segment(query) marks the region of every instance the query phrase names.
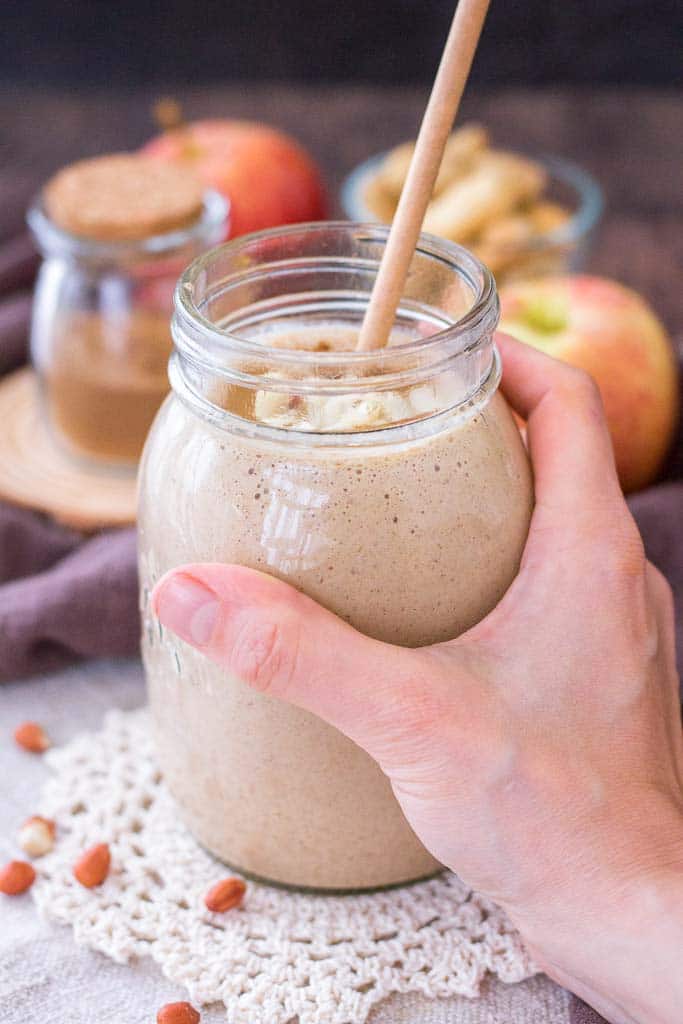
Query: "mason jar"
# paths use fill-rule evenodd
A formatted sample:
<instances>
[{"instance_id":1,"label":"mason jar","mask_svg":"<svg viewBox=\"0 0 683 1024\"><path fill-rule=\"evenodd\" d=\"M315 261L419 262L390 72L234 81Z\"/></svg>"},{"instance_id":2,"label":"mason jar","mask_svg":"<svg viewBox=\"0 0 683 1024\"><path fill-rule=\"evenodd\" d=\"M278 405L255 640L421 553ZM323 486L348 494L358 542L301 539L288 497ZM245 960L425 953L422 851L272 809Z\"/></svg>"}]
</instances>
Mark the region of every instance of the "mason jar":
<instances>
[{"instance_id":1,"label":"mason jar","mask_svg":"<svg viewBox=\"0 0 683 1024\"><path fill-rule=\"evenodd\" d=\"M139 546L144 659L159 763L184 820L201 844L236 870L279 884L333 891L369 889L425 878L440 868L410 829L379 766L353 742L313 715L254 691L161 627L150 612L149 593L165 571L188 562L236 563L283 578L372 638L415 647L451 639L481 619L499 600L517 572L533 504L531 471L517 426L498 388L501 367L494 343L499 306L491 274L462 247L422 235L412 263L390 348L369 353L352 350L387 238L386 227L329 222L267 231L222 246L196 260L179 281L173 322L172 391L158 414L145 447L139 485Z\"/></svg>"},{"instance_id":2,"label":"mason jar","mask_svg":"<svg viewBox=\"0 0 683 1024\"><path fill-rule=\"evenodd\" d=\"M206 192L201 216L187 227L130 241L104 241L72 235L50 220L40 196L28 212L28 223L44 259L36 283L31 332L31 355L41 383L49 423L56 438L74 455L89 461L135 469L151 422L168 390L167 365L172 345L169 326L176 280L189 261L224 237L228 203L215 192Z\"/></svg>"}]
</instances>

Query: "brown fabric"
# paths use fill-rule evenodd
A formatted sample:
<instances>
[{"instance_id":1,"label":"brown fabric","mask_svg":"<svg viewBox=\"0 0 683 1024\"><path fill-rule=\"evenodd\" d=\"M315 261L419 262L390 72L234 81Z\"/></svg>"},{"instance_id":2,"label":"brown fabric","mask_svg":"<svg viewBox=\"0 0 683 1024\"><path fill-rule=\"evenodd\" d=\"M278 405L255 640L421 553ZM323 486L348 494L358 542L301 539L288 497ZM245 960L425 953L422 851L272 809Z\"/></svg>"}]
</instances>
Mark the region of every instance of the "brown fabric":
<instances>
[{"instance_id":1,"label":"brown fabric","mask_svg":"<svg viewBox=\"0 0 683 1024\"><path fill-rule=\"evenodd\" d=\"M672 587L676 612L676 631L677 663L679 673L683 678L683 480L653 487L631 497L628 501L643 538L647 556L667 578Z\"/></svg>"},{"instance_id":2,"label":"brown fabric","mask_svg":"<svg viewBox=\"0 0 683 1024\"><path fill-rule=\"evenodd\" d=\"M140 629L137 605L136 541L134 530L107 531L88 539L50 522L38 514L0 504L0 681L53 669L82 657L133 655L138 651Z\"/></svg>"},{"instance_id":3,"label":"brown fabric","mask_svg":"<svg viewBox=\"0 0 683 1024\"><path fill-rule=\"evenodd\" d=\"M0 294L5 295L30 287L33 282L39 262L39 258L31 238L27 232L8 240L0 248Z\"/></svg>"},{"instance_id":4,"label":"brown fabric","mask_svg":"<svg viewBox=\"0 0 683 1024\"><path fill-rule=\"evenodd\" d=\"M31 311L31 292L27 290L14 293L4 298L0 298L0 374L4 374L22 364L26 359L27 340Z\"/></svg>"},{"instance_id":5,"label":"brown fabric","mask_svg":"<svg viewBox=\"0 0 683 1024\"><path fill-rule=\"evenodd\" d=\"M570 1024L609 1024L603 1017L577 997L572 996L570 1001L569 1012L569 1020Z\"/></svg>"}]
</instances>

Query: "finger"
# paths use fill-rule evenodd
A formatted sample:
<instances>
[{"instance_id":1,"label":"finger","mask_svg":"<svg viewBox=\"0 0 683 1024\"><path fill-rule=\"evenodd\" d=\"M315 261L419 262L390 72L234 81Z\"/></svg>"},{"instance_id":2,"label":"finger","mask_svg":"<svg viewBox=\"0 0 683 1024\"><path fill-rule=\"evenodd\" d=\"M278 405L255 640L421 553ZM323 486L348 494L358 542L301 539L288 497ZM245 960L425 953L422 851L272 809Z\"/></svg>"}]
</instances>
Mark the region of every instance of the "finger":
<instances>
[{"instance_id":1,"label":"finger","mask_svg":"<svg viewBox=\"0 0 683 1024\"><path fill-rule=\"evenodd\" d=\"M266 694L285 699L327 720L381 761L387 736L398 737L411 727L411 694L425 689L420 652L380 643L365 636L294 588L266 574L238 566L209 563L182 566L166 574L152 592L152 608L162 624L246 684Z\"/></svg>"},{"instance_id":2,"label":"finger","mask_svg":"<svg viewBox=\"0 0 683 1024\"><path fill-rule=\"evenodd\" d=\"M571 513L611 506L625 507L616 471L612 445L597 387L588 375L503 334L497 334L496 341L501 353L503 366L502 388L513 409L527 420L527 438L534 471L537 504L558 509L567 514L567 527L571 526Z\"/></svg>"}]
</instances>

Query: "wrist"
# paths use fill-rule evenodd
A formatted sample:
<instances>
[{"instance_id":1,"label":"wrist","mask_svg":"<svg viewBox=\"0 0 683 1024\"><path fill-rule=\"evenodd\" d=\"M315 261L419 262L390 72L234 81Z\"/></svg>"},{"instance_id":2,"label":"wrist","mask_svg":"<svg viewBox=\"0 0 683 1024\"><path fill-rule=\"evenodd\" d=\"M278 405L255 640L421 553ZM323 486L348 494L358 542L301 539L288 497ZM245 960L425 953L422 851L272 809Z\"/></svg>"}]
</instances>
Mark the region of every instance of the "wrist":
<instances>
[{"instance_id":1,"label":"wrist","mask_svg":"<svg viewBox=\"0 0 683 1024\"><path fill-rule=\"evenodd\" d=\"M665 814L650 807L650 821L656 821L653 841L646 843L616 843L620 855L589 868L575 885L537 910L528 907L520 913L510 912L538 964L546 973L596 1007L609 1020L625 1024L674 1024L683 1004L683 976L680 971L680 951L683 947L683 813L671 805Z\"/></svg>"},{"instance_id":2,"label":"wrist","mask_svg":"<svg viewBox=\"0 0 683 1024\"><path fill-rule=\"evenodd\" d=\"M646 891L656 891L663 882L683 875L683 792L679 799L648 788L635 798L633 794L604 808L599 819L583 818L577 813L571 820L571 827L555 838L556 855L550 856L546 845L539 846L543 857L533 866L537 884L526 888L522 899L506 908L515 919L524 921L533 929L554 928L561 923L572 924L586 918L588 923L600 915L610 919L613 910L624 900L630 903Z\"/></svg>"}]
</instances>

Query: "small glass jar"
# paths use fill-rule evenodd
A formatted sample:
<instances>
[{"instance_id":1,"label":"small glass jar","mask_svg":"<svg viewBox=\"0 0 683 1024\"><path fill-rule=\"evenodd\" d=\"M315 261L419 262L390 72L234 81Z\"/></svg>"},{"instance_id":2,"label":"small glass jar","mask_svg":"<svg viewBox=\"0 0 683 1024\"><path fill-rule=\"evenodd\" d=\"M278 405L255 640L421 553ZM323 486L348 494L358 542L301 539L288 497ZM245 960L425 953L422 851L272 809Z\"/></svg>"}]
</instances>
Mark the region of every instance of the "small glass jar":
<instances>
[{"instance_id":1,"label":"small glass jar","mask_svg":"<svg viewBox=\"0 0 683 1024\"><path fill-rule=\"evenodd\" d=\"M335 223L278 229L240 239L200 257L184 274L177 289L170 374L173 391L160 410L147 442L140 474L139 533L143 651L160 766L188 825L202 844L234 868L275 883L331 891L369 889L424 878L440 868L411 831L378 764L347 738L309 713L256 693L158 625L149 610L149 592L167 569L191 562L239 563L285 579L373 638L412 647L447 640L467 629L497 604L517 571L533 505L531 470L518 430L498 388L500 369L493 337L499 314L491 273L460 247L423 235L412 264L391 347L373 352L344 351L344 335L358 330L388 234L386 227Z\"/></svg>"},{"instance_id":2,"label":"small glass jar","mask_svg":"<svg viewBox=\"0 0 683 1024\"><path fill-rule=\"evenodd\" d=\"M57 439L74 455L102 464L135 468L152 420L168 390L167 365L172 346L170 330L174 286L180 273L190 260L225 237L227 202L215 192L206 192L201 216L189 227L132 241L102 241L75 236L60 228L48 217L40 196L28 212L28 223L44 259L36 283L31 333L31 355L43 389L49 422Z\"/></svg>"}]
</instances>

